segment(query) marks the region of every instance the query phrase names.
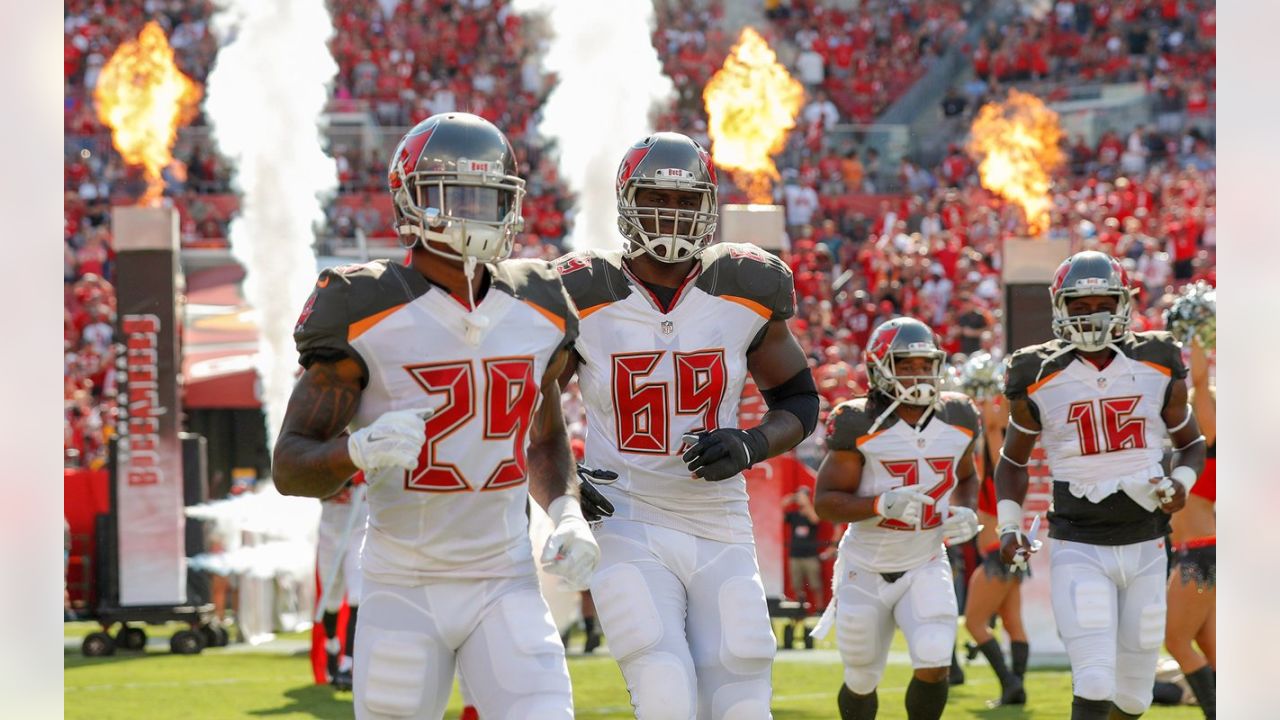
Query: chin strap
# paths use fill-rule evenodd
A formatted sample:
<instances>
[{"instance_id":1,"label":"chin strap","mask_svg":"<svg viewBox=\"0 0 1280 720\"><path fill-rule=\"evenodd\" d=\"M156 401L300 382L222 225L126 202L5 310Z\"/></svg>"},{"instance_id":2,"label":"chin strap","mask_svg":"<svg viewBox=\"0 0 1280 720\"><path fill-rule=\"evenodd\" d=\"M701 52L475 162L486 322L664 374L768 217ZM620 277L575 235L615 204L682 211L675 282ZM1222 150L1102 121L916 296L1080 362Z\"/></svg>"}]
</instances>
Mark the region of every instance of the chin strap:
<instances>
[{"instance_id":1,"label":"chin strap","mask_svg":"<svg viewBox=\"0 0 1280 720\"><path fill-rule=\"evenodd\" d=\"M476 347L480 344L482 332L489 326L489 317L476 313L473 283L477 261L475 257L468 255L463 259L463 269L466 280L467 286L469 312L464 319L466 326L466 339L469 344Z\"/></svg>"},{"instance_id":2,"label":"chin strap","mask_svg":"<svg viewBox=\"0 0 1280 720\"><path fill-rule=\"evenodd\" d=\"M899 405L903 404L901 400L895 398L888 408L879 415L866 434L871 434L877 431L877 430L885 420L889 418ZM924 412L913 428L916 434L920 433L937 406L937 401L929 404Z\"/></svg>"}]
</instances>

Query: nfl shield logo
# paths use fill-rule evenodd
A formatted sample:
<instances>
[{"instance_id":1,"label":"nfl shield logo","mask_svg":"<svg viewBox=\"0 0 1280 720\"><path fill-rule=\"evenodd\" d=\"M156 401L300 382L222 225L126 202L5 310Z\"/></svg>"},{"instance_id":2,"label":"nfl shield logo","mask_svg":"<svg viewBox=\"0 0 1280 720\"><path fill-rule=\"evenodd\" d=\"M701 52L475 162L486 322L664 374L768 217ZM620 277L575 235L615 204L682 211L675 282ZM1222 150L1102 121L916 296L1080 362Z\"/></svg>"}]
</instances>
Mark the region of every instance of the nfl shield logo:
<instances>
[{"instance_id":1,"label":"nfl shield logo","mask_svg":"<svg viewBox=\"0 0 1280 720\"><path fill-rule=\"evenodd\" d=\"M1107 378L1098 377L1097 382L1099 388L1105 388L1107 384Z\"/></svg>"},{"instance_id":2,"label":"nfl shield logo","mask_svg":"<svg viewBox=\"0 0 1280 720\"><path fill-rule=\"evenodd\" d=\"M663 335L672 335L674 330L672 321L661 321L661 328Z\"/></svg>"},{"instance_id":3,"label":"nfl shield logo","mask_svg":"<svg viewBox=\"0 0 1280 720\"><path fill-rule=\"evenodd\" d=\"M917 438L917 443L918 447L922 449L924 448L926 444L926 440L923 438L919 438L918 440Z\"/></svg>"}]
</instances>

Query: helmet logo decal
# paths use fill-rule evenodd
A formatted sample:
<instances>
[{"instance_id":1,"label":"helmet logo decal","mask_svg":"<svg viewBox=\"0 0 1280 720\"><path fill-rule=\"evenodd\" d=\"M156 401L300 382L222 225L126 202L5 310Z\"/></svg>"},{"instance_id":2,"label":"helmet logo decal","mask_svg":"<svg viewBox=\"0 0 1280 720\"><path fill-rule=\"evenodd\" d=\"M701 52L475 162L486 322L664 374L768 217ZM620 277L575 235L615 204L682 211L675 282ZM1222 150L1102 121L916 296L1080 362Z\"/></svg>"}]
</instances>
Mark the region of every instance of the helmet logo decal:
<instances>
[{"instance_id":1,"label":"helmet logo decal","mask_svg":"<svg viewBox=\"0 0 1280 720\"><path fill-rule=\"evenodd\" d=\"M900 329L895 327L876 334L871 341L871 345L867 351L872 357L879 359L883 359L888 353Z\"/></svg>"},{"instance_id":2,"label":"helmet logo decal","mask_svg":"<svg viewBox=\"0 0 1280 720\"><path fill-rule=\"evenodd\" d=\"M652 145L640 145L632 147L623 160L619 168L616 185L616 190L621 190L626 181L630 178L648 154L652 148Z\"/></svg>"}]
</instances>

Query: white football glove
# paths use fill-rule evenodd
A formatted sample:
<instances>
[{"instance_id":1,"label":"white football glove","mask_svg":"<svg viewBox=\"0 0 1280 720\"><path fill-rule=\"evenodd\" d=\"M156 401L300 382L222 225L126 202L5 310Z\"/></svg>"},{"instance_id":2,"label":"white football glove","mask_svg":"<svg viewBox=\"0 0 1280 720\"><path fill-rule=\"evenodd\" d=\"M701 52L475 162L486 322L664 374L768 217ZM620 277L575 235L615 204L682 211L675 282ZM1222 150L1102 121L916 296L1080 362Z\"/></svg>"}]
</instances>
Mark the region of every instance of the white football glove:
<instances>
[{"instance_id":1,"label":"white football glove","mask_svg":"<svg viewBox=\"0 0 1280 720\"><path fill-rule=\"evenodd\" d=\"M943 535L946 542L952 545L964 543L976 536L983 526L979 524L977 515L972 509L965 507L952 507L943 523Z\"/></svg>"},{"instance_id":2,"label":"white football glove","mask_svg":"<svg viewBox=\"0 0 1280 720\"><path fill-rule=\"evenodd\" d=\"M876 514L887 519L898 520L911 525L919 525L922 504L934 505L936 500L926 494L906 488L897 488L888 491L876 497L873 507Z\"/></svg>"},{"instance_id":3,"label":"white football glove","mask_svg":"<svg viewBox=\"0 0 1280 720\"><path fill-rule=\"evenodd\" d=\"M563 578L566 584L575 590L585 590L600 558L600 550L583 515L577 498L566 495L555 499L548 508L548 514L556 524L544 548L541 559L545 571Z\"/></svg>"},{"instance_id":4,"label":"white football glove","mask_svg":"<svg viewBox=\"0 0 1280 720\"><path fill-rule=\"evenodd\" d=\"M420 453L426 438L425 421L434 414L434 408L419 408L387 412L377 418L373 423L352 433L348 440L348 452L353 464L369 475L379 470L396 468L412 471L417 466Z\"/></svg>"}]
</instances>

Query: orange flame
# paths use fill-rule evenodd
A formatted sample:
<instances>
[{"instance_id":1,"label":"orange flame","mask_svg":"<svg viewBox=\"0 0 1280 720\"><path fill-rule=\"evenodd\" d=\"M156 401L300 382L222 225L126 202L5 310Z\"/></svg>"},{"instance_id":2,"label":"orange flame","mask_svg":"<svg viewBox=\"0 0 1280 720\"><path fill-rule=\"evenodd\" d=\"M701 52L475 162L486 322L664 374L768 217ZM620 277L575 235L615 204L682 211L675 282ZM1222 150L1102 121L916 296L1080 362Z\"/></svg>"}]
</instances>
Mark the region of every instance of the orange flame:
<instances>
[{"instance_id":1,"label":"orange flame","mask_svg":"<svg viewBox=\"0 0 1280 720\"><path fill-rule=\"evenodd\" d=\"M148 188L138 204L156 204L163 191L162 170L173 161L171 151L179 127L194 118L202 93L201 87L181 72L174 63L174 54L161 27L153 20L143 28L137 40L122 42L102 69L94 93L98 118L111 129L114 146L128 164L143 166Z\"/></svg>"},{"instance_id":2,"label":"orange flame","mask_svg":"<svg viewBox=\"0 0 1280 720\"><path fill-rule=\"evenodd\" d=\"M1059 144L1063 134L1058 121L1058 116L1037 97L1011 89L1004 103L990 103L981 108L971 128L967 151L977 162L982 186L1023 207L1030 235L1039 235L1048 229L1050 218L1052 174L1064 160Z\"/></svg>"},{"instance_id":3,"label":"orange flame","mask_svg":"<svg viewBox=\"0 0 1280 720\"><path fill-rule=\"evenodd\" d=\"M767 43L754 29L746 27L724 63L704 88L703 98L709 121L708 130L712 143L712 155L716 165L729 170L736 185L746 191L752 202L771 202L772 183L780 178L772 157L784 148L788 132L793 128L804 99L804 87L790 75Z\"/></svg>"}]
</instances>

